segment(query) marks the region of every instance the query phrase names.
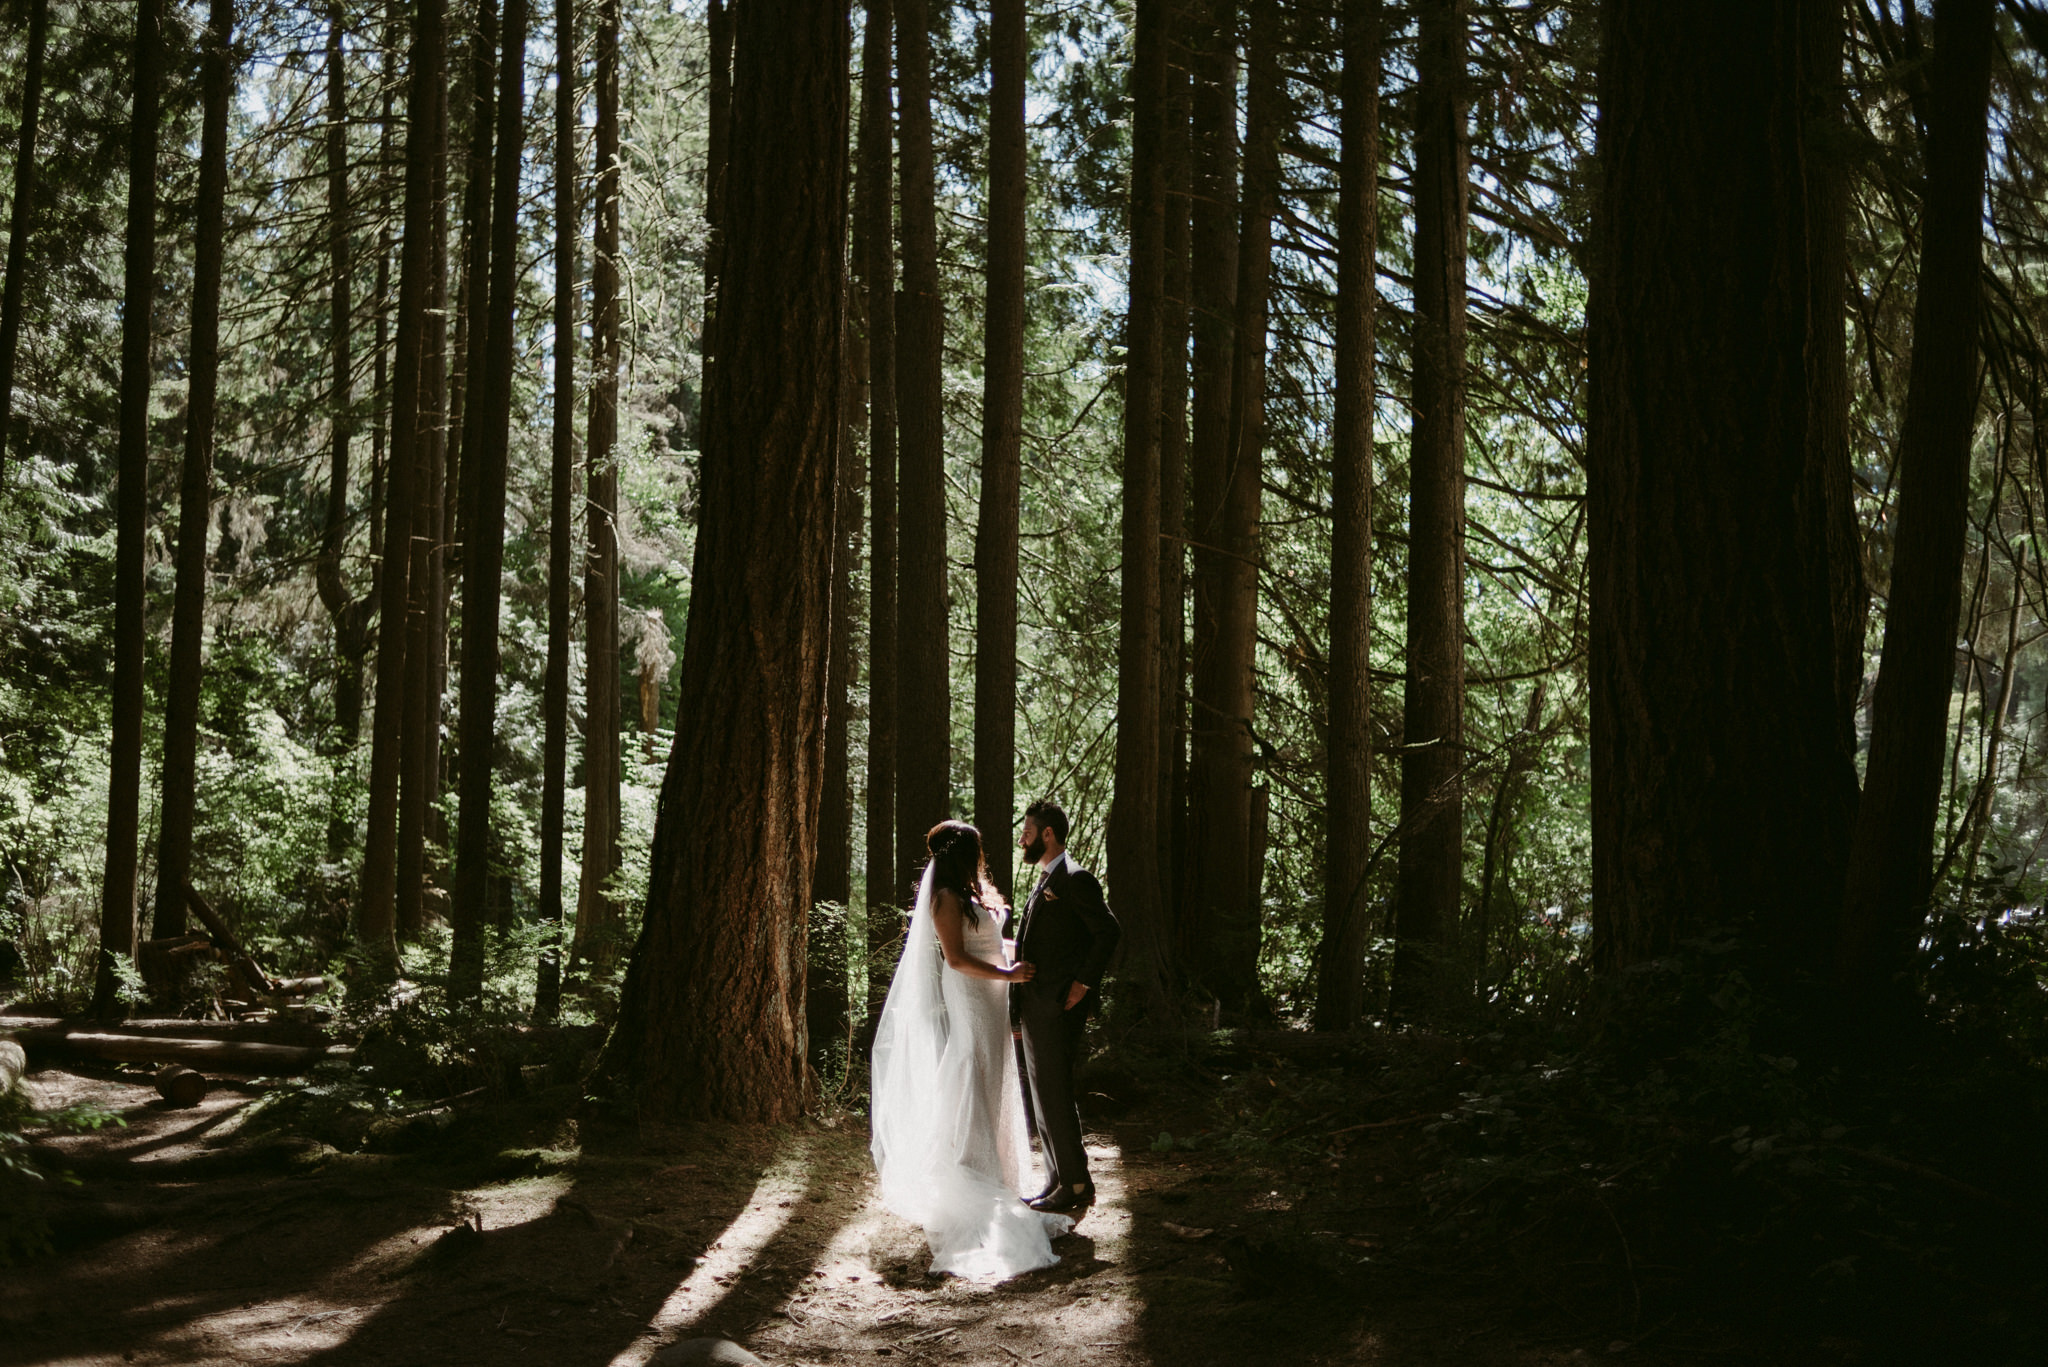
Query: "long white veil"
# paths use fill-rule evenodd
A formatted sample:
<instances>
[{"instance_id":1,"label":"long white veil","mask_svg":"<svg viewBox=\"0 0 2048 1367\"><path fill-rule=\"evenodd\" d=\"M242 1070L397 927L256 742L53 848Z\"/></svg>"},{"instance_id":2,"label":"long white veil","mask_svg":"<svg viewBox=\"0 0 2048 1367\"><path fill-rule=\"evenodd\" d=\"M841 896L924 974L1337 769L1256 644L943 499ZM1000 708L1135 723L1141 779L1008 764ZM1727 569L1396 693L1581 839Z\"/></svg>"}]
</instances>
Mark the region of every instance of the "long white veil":
<instances>
[{"instance_id":1,"label":"long white veil","mask_svg":"<svg viewBox=\"0 0 2048 1367\"><path fill-rule=\"evenodd\" d=\"M921 1223L929 1192L928 1173L937 1161L942 1129L937 1083L950 1028L940 977L945 968L932 919L933 869L928 863L906 931L903 948L878 1024L871 1057L871 1151L877 1170L883 1204L905 1218Z\"/></svg>"},{"instance_id":2,"label":"long white veil","mask_svg":"<svg viewBox=\"0 0 2048 1367\"><path fill-rule=\"evenodd\" d=\"M892 984L879 1020L871 1058L871 1146L882 1203L894 1213L924 1227L933 1256L932 1271L996 1280L1057 1262L1049 1238L1071 1227L1071 1220L1035 1213L1019 1199L1017 1165L1030 1159L1008 1022L1006 985L961 977L954 987L960 1011L948 1006L943 960L932 917L934 874L926 867Z\"/></svg>"}]
</instances>

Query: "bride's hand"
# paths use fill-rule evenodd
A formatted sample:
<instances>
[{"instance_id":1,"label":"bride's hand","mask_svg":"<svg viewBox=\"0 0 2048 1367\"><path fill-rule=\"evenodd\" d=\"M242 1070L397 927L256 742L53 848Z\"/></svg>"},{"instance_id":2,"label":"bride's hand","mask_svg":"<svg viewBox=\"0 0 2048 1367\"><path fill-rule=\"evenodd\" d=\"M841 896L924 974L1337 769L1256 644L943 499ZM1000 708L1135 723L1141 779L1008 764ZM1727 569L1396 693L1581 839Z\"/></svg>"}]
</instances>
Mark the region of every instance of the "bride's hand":
<instances>
[{"instance_id":1,"label":"bride's hand","mask_svg":"<svg viewBox=\"0 0 2048 1367\"><path fill-rule=\"evenodd\" d=\"M1011 966L1007 971L1007 975L1012 982L1027 982L1033 979L1036 973L1035 966L1028 962L1020 962Z\"/></svg>"}]
</instances>

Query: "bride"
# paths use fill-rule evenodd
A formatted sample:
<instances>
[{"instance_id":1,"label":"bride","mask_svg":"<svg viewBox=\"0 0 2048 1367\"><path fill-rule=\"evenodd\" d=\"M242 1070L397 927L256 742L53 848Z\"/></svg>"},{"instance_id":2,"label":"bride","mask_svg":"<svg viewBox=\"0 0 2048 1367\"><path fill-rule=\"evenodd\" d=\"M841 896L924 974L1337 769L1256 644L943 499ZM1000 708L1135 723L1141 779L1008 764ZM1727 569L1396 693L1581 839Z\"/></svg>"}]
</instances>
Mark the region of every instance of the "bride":
<instances>
[{"instance_id":1,"label":"bride","mask_svg":"<svg viewBox=\"0 0 2048 1367\"><path fill-rule=\"evenodd\" d=\"M930 1270L976 1280L999 1280L1058 1262L1049 1240L1073 1228L1070 1218L1033 1211L1021 1200L1030 1154L1009 1020L1007 985L1032 979L1033 965L1009 962L1001 936L1002 901L989 882L978 830L965 822L945 821L926 837L930 854L896 971L879 1022L872 1054L872 1149L884 1206L923 1227L933 1256Z\"/></svg>"}]
</instances>

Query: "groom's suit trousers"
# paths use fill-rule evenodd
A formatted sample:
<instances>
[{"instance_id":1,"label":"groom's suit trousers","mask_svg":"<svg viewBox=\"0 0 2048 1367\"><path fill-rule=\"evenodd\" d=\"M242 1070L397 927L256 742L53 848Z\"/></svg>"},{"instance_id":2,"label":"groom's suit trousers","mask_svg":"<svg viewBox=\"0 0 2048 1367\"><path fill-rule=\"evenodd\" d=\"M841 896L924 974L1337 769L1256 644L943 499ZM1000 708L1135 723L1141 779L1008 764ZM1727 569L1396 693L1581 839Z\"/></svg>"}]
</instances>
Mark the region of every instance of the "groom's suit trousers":
<instances>
[{"instance_id":1,"label":"groom's suit trousers","mask_svg":"<svg viewBox=\"0 0 2048 1367\"><path fill-rule=\"evenodd\" d=\"M1017 991L1014 999L1023 1036L1023 1057L1033 1120L1053 1185L1072 1185L1090 1181L1074 1080L1083 1052L1088 1003L1066 1011L1062 999L1041 992Z\"/></svg>"}]
</instances>

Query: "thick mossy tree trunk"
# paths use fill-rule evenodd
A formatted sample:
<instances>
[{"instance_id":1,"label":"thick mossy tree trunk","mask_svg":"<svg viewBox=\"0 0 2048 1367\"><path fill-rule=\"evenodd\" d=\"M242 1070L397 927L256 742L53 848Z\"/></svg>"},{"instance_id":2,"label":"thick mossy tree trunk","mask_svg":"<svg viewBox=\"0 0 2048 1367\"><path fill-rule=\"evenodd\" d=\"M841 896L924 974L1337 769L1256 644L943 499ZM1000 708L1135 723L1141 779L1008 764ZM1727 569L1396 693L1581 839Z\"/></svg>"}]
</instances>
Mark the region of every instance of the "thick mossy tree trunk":
<instances>
[{"instance_id":1,"label":"thick mossy tree trunk","mask_svg":"<svg viewBox=\"0 0 2048 1367\"><path fill-rule=\"evenodd\" d=\"M228 111L234 88L233 0L211 0L201 59L202 123L199 177L194 219L194 271L185 449L181 474L173 615L168 674L153 933L160 937L182 934L186 928L184 886L190 875L196 803L196 770L207 543L219 373L219 325L227 170Z\"/></svg>"},{"instance_id":2,"label":"thick mossy tree trunk","mask_svg":"<svg viewBox=\"0 0 2048 1367\"><path fill-rule=\"evenodd\" d=\"M621 715L618 650L618 579L616 435L621 355L620 306L620 160L619 129L620 13L618 0L597 0L595 62L595 211L592 274L591 386L586 447L588 461L584 593L585 631L585 804L577 915L571 960L603 969L615 962L618 913L606 885L620 865L617 834L620 782L618 735Z\"/></svg>"},{"instance_id":3,"label":"thick mossy tree trunk","mask_svg":"<svg viewBox=\"0 0 2048 1367\"><path fill-rule=\"evenodd\" d=\"M480 438L475 455L465 560L459 726L461 756L449 994L454 1001L473 1001L482 993L485 927L489 924L491 813L498 694L499 637L512 392L517 361L514 314L520 266L518 232L519 174L523 150L524 64L527 24L527 0L507 0L503 13L486 364L480 389Z\"/></svg>"},{"instance_id":4,"label":"thick mossy tree trunk","mask_svg":"<svg viewBox=\"0 0 2048 1367\"><path fill-rule=\"evenodd\" d=\"M869 375L869 539L868 722L866 784L865 889L866 934L871 963L880 964L900 928L906 890L897 879L896 798L898 639L897 620L897 504L895 278L892 148L892 25L890 0L867 0L862 53L862 87L855 214L859 236L856 266L865 305ZM880 1011L880 993L870 993L869 1020Z\"/></svg>"},{"instance_id":5,"label":"thick mossy tree trunk","mask_svg":"<svg viewBox=\"0 0 2048 1367\"><path fill-rule=\"evenodd\" d=\"M138 930L136 896L140 817L140 775L144 709L146 496L156 224L162 14L157 0L137 0L133 51L128 193L124 255L121 372L115 502L114 664L110 705L111 722L107 833L101 907L100 941L91 1011L97 1017L119 1010L120 962L134 960Z\"/></svg>"},{"instance_id":6,"label":"thick mossy tree trunk","mask_svg":"<svg viewBox=\"0 0 2048 1367\"><path fill-rule=\"evenodd\" d=\"M414 16L407 101L408 117L401 259L395 345L385 545L402 550L410 545L413 527L415 474L421 429L423 359L427 341L426 312L435 255L432 248L435 172L434 108L445 67L446 25L444 0L419 0ZM380 613L367 840L357 927L357 945L375 975L395 973L397 965L395 930L398 783L406 705L406 605L410 588L411 554L395 552L384 556L378 598L387 608Z\"/></svg>"},{"instance_id":7,"label":"thick mossy tree trunk","mask_svg":"<svg viewBox=\"0 0 2048 1367\"><path fill-rule=\"evenodd\" d=\"M1817 330L1840 330L1841 318L1814 316L1815 227L1806 189L1813 41L1825 41L1835 0L1782 0L1752 7L1752 23L1731 26L1724 7L1699 0L1616 0L1607 7L1599 70L1600 131L1589 306L1588 514L1595 962L1608 970L1643 962L1699 938L1730 932L1748 939L1752 967L1776 980L1816 968L1834 928L1856 800L1855 772L1839 726L1837 592L1824 481L1811 476L1818 398L1808 370Z\"/></svg>"},{"instance_id":8,"label":"thick mossy tree trunk","mask_svg":"<svg viewBox=\"0 0 2048 1367\"><path fill-rule=\"evenodd\" d=\"M943 407L944 303L938 265L933 136L930 16L927 0L896 0L898 68L901 89L899 140L902 288L897 307L897 409L900 426L900 502L897 793L898 887L907 887L923 860L926 833L951 814L951 673L946 555L947 509Z\"/></svg>"},{"instance_id":9,"label":"thick mossy tree trunk","mask_svg":"<svg viewBox=\"0 0 2048 1367\"><path fill-rule=\"evenodd\" d=\"M1107 831L1108 877L1124 932L1123 979L1137 989L1143 1009L1158 1015L1169 1006L1168 948L1171 930L1164 920L1158 873L1159 762L1160 566L1159 555L1163 310L1165 279L1168 24L1171 0L1139 0L1135 13L1130 201L1129 305L1126 320L1116 742L1113 797Z\"/></svg>"},{"instance_id":10,"label":"thick mossy tree trunk","mask_svg":"<svg viewBox=\"0 0 2048 1367\"><path fill-rule=\"evenodd\" d=\"M1919 271L1909 386L1900 448L1894 548L1882 657L1873 695L1869 759L1849 857L1838 972L1862 1012L1889 1013L1902 1004L1901 981L1924 921L1932 888L1934 824L1940 795L1944 737L1952 693L1973 426L1977 407L1981 284L1982 202L1986 170L1990 66L1994 40L1991 0L1941 0L1936 4Z\"/></svg>"},{"instance_id":11,"label":"thick mossy tree trunk","mask_svg":"<svg viewBox=\"0 0 2048 1367\"><path fill-rule=\"evenodd\" d=\"M1463 890L1464 539L1467 239L1469 195L1466 100L1468 6L1465 0L1427 0L1420 9L1414 189L1414 320L1407 634L1396 935L1391 1000L1394 1009L1415 1014L1448 1005L1459 992L1458 929Z\"/></svg>"},{"instance_id":12,"label":"thick mossy tree trunk","mask_svg":"<svg viewBox=\"0 0 2048 1367\"><path fill-rule=\"evenodd\" d=\"M680 670L682 715L667 770L652 848L649 901L601 1071L628 1084L648 1114L776 1122L793 1120L805 1101L804 954L821 776L837 450L844 425L836 380L841 374L848 63L846 12L813 0L751 0L736 11L730 154L726 182L726 241L717 310L723 322L704 456L691 612Z\"/></svg>"},{"instance_id":13,"label":"thick mossy tree trunk","mask_svg":"<svg viewBox=\"0 0 2048 1367\"><path fill-rule=\"evenodd\" d=\"M36 150L48 28L49 0L32 0L26 42L17 158L11 192L13 197L4 285L0 285L0 486L4 486L6 454L13 395L13 381L25 293L24 265L34 216L38 168Z\"/></svg>"},{"instance_id":14,"label":"thick mossy tree trunk","mask_svg":"<svg viewBox=\"0 0 2048 1367\"><path fill-rule=\"evenodd\" d=\"M1220 627L1219 603L1226 591L1229 557L1216 540L1231 468L1231 398L1238 271L1236 6L1233 0L1189 0L1192 79L1191 106L1192 177L1191 286L1192 375L1189 536L1192 552L1191 712L1187 856L1178 926L1182 958L1212 995L1214 943L1221 920L1248 884L1249 797L1232 777L1233 740L1227 715L1213 696Z\"/></svg>"},{"instance_id":15,"label":"thick mossy tree trunk","mask_svg":"<svg viewBox=\"0 0 2048 1367\"><path fill-rule=\"evenodd\" d=\"M555 21L556 67L554 150L555 286L553 305L552 429L548 539L548 641L543 692L543 779L539 915L546 928L537 971L535 1019L551 1022L558 1015L560 992L560 932L564 917L563 868L571 596L575 430L575 342L579 213L575 182L575 146L579 110L574 0L557 0Z\"/></svg>"},{"instance_id":16,"label":"thick mossy tree trunk","mask_svg":"<svg viewBox=\"0 0 2048 1367\"><path fill-rule=\"evenodd\" d=\"M1364 1008L1364 963L1370 924L1364 886L1370 858L1370 643L1372 550L1374 345L1377 294L1378 90L1380 75L1380 0L1345 0L1342 11L1342 69L1332 451L1331 599L1325 900L1314 1025L1321 1030L1347 1030L1358 1024Z\"/></svg>"},{"instance_id":17,"label":"thick mossy tree trunk","mask_svg":"<svg viewBox=\"0 0 2048 1367\"><path fill-rule=\"evenodd\" d=\"M1009 836L1015 807L1017 664L1017 604L1023 403L1027 175L1026 171L1025 84L1028 48L1025 0L991 0L988 209L984 333L982 464L979 514L975 545L976 640L974 730L974 818L982 831L990 873L999 888L1010 889L1013 843Z\"/></svg>"}]
</instances>

